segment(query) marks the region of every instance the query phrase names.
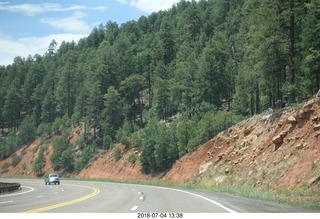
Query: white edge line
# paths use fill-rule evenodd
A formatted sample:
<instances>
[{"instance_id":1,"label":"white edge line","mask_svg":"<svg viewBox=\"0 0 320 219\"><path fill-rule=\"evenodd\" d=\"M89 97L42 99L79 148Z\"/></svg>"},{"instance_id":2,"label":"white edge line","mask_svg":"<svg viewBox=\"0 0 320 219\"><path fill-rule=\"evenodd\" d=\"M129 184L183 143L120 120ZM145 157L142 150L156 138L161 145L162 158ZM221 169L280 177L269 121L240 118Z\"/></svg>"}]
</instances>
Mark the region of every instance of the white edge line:
<instances>
[{"instance_id":1,"label":"white edge line","mask_svg":"<svg viewBox=\"0 0 320 219\"><path fill-rule=\"evenodd\" d=\"M186 191L178 189L163 187L154 186L144 185L139 185L137 186L142 186L155 188L171 190L185 193L191 195L204 199L222 208L230 213L237 213L237 212L213 200L208 198L201 195Z\"/></svg>"},{"instance_id":2,"label":"white edge line","mask_svg":"<svg viewBox=\"0 0 320 219\"><path fill-rule=\"evenodd\" d=\"M196 196L197 197L202 198L222 208L231 213L237 213L237 212L229 208L228 208L221 204L213 200L195 193L189 192L183 190L175 189L170 189L172 190L178 191L192 195ZM167 188L169 189L171 188Z\"/></svg>"},{"instance_id":3,"label":"white edge line","mask_svg":"<svg viewBox=\"0 0 320 219\"><path fill-rule=\"evenodd\" d=\"M31 189L30 190L22 192L14 193L6 195L0 195L0 198L4 197L8 197L13 196L25 194L33 191L34 189L34 188L27 186L20 186L23 187Z\"/></svg>"},{"instance_id":4,"label":"white edge line","mask_svg":"<svg viewBox=\"0 0 320 219\"><path fill-rule=\"evenodd\" d=\"M8 201L0 202L0 204L2 204L11 203L15 201L12 200Z\"/></svg>"},{"instance_id":5,"label":"white edge line","mask_svg":"<svg viewBox=\"0 0 320 219\"><path fill-rule=\"evenodd\" d=\"M135 206L130 209L131 211L135 211L138 207L139 206Z\"/></svg>"}]
</instances>

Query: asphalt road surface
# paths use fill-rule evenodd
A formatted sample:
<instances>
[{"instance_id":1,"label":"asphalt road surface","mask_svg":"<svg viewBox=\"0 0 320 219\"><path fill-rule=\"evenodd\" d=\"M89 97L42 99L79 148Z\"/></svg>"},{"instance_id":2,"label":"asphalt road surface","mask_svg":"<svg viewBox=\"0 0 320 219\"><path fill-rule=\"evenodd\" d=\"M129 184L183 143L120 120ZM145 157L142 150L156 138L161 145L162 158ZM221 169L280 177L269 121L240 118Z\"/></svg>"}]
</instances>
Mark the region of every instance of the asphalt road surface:
<instances>
[{"instance_id":1,"label":"asphalt road surface","mask_svg":"<svg viewBox=\"0 0 320 219\"><path fill-rule=\"evenodd\" d=\"M131 184L114 183L94 181L78 181L61 179L60 185L45 185L44 180L38 179L16 179L0 178L0 182L17 182L21 183L22 190L12 193L0 195L0 213L135 213L135 218L165 218L183 218L183 213L298 213L319 213L316 211L290 206L283 205L275 203L238 197L225 193L210 192L193 190L185 190L152 186Z\"/></svg>"}]
</instances>

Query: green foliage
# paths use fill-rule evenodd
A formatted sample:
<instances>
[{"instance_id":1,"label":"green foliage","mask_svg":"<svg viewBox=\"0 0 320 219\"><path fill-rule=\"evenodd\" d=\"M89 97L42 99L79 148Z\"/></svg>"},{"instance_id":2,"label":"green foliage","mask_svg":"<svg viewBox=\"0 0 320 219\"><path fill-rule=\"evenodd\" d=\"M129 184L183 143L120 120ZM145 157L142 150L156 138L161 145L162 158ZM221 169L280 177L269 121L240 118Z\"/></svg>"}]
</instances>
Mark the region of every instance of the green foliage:
<instances>
[{"instance_id":1,"label":"green foliage","mask_svg":"<svg viewBox=\"0 0 320 219\"><path fill-rule=\"evenodd\" d=\"M0 160L1 160L8 156L9 154L9 149L7 145L2 142L0 142Z\"/></svg>"},{"instance_id":2,"label":"green foliage","mask_svg":"<svg viewBox=\"0 0 320 219\"><path fill-rule=\"evenodd\" d=\"M179 156L181 157L191 151L190 148L190 141L191 143L193 138L194 139L196 135L196 126L195 122L190 119L183 117L182 119L178 121L176 128L177 143L179 151Z\"/></svg>"},{"instance_id":3,"label":"green foliage","mask_svg":"<svg viewBox=\"0 0 320 219\"><path fill-rule=\"evenodd\" d=\"M26 117L23 121L19 128L19 131L17 135L18 139L18 143L20 146L35 138L36 134L36 128L35 128L33 120L32 121L31 117Z\"/></svg>"},{"instance_id":4,"label":"green foliage","mask_svg":"<svg viewBox=\"0 0 320 219\"><path fill-rule=\"evenodd\" d=\"M36 134L36 130L33 123L32 119L30 117L26 117L20 126L18 130L19 131L13 131L15 130L10 131L8 135L3 143L0 148L0 159L2 156L2 158L6 157L17 150L18 149L24 144L35 138Z\"/></svg>"},{"instance_id":5,"label":"green foliage","mask_svg":"<svg viewBox=\"0 0 320 219\"><path fill-rule=\"evenodd\" d=\"M283 94L285 100L288 100L290 96L296 93L297 93L297 89L295 85L287 83L286 82L283 86L282 90Z\"/></svg>"},{"instance_id":6,"label":"green foliage","mask_svg":"<svg viewBox=\"0 0 320 219\"><path fill-rule=\"evenodd\" d=\"M119 142L123 144L124 145L128 146L130 145L129 136L133 133L135 128L134 127L133 123L130 123L130 122L126 120L123 125L117 132L115 137L116 137L117 142Z\"/></svg>"},{"instance_id":7,"label":"green foliage","mask_svg":"<svg viewBox=\"0 0 320 219\"><path fill-rule=\"evenodd\" d=\"M57 136L53 137L53 153L52 153L50 158L52 165L53 169L56 171L62 169L68 172L72 172L74 168L74 160L73 153L71 149L71 145L69 143L68 137L68 133L63 133L62 136Z\"/></svg>"},{"instance_id":8,"label":"green foliage","mask_svg":"<svg viewBox=\"0 0 320 219\"><path fill-rule=\"evenodd\" d=\"M2 173L6 173L8 170L10 166L10 163L5 163L2 167Z\"/></svg>"},{"instance_id":9,"label":"green foliage","mask_svg":"<svg viewBox=\"0 0 320 219\"><path fill-rule=\"evenodd\" d=\"M154 146L156 143L156 136L157 132L156 127L156 122L152 121L143 129L141 134L143 139L142 154L141 152L140 160L142 168L142 169L145 173L149 173L153 172L156 168L154 153Z\"/></svg>"},{"instance_id":10,"label":"green foliage","mask_svg":"<svg viewBox=\"0 0 320 219\"><path fill-rule=\"evenodd\" d=\"M320 26L319 21L320 19L318 15L320 11L320 5L319 1L315 0L311 0L305 4L307 12L302 19L301 45L303 57L302 58L301 68L302 70L301 81L301 85L300 89L303 89L305 95L312 93L316 93L320 88L320 81L319 70L318 66L320 58L320 43L316 40L319 36L319 31Z\"/></svg>"},{"instance_id":11,"label":"green foliage","mask_svg":"<svg viewBox=\"0 0 320 219\"><path fill-rule=\"evenodd\" d=\"M212 111L214 112L208 112L201 116L200 115L200 119L195 119L197 118L190 119L186 117L182 117L177 120L175 124L175 133L177 140L177 146L179 150L179 156L181 157L188 153L193 151L201 145L205 143L211 139L220 132L227 129L234 124L241 120L231 112L221 111L216 111L218 112Z\"/></svg>"},{"instance_id":12,"label":"green foliage","mask_svg":"<svg viewBox=\"0 0 320 219\"><path fill-rule=\"evenodd\" d=\"M142 146L143 144L143 140L140 135L139 133L134 133L133 135L132 133L131 140L132 147L138 147L138 148Z\"/></svg>"},{"instance_id":13,"label":"green foliage","mask_svg":"<svg viewBox=\"0 0 320 219\"><path fill-rule=\"evenodd\" d=\"M114 150L113 155L116 161L119 161L120 160L122 156L122 152L120 148L119 147L115 147Z\"/></svg>"},{"instance_id":14,"label":"green foliage","mask_svg":"<svg viewBox=\"0 0 320 219\"><path fill-rule=\"evenodd\" d=\"M173 130L169 127L164 124L159 123L156 121L152 121L143 129L141 134L143 141L142 152L140 158L141 163L143 171L147 173L157 172L166 170L171 167L174 162L178 157L178 152Z\"/></svg>"},{"instance_id":15,"label":"green foliage","mask_svg":"<svg viewBox=\"0 0 320 219\"><path fill-rule=\"evenodd\" d=\"M45 163L44 151L46 150L45 147L41 147L39 152L38 156L34 162L32 168L33 172L38 176L42 176L43 174L43 167Z\"/></svg>"},{"instance_id":16,"label":"green foliage","mask_svg":"<svg viewBox=\"0 0 320 219\"><path fill-rule=\"evenodd\" d=\"M104 118L105 119L103 124L106 124L104 129L107 134L114 139L116 131L120 128L123 123L123 110L120 95L116 89L112 86L108 88L108 93L104 95L104 108L103 112Z\"/></svg>"},{"instance_id":17,"label":"green foliage","mask_svg":"<svg viewBox=\"0 0 320 219\"><path fill-rule=\"evenodd\" d=\"M15 153L12 157L12 161L11 165L14 167L18 165L22 158L22 157L16 154Z\"/></svg>"},{"instance_id":18,"label":"green foliage","mask_svg":"<svg viewBox=\"0 0 320 219\"><path fill-rule=\"evenodd\" d=\"M107 135L103 137L103 149L107 150L111 148L113 144L112 138L108 135Z\"/></svg>"},{"instance_id":19,"label":"green foliage","mask_svg":"<svg viewBox=\"0 0 320 219\"><path fill-rule=\"evenodd\" d=\"M92 158L93 158L94 154L94 148L90 147L91 146L86 146L82 151L82 153L80 159L77 160L75 165L75 169L79 172L80 171L87 166Z\"/></svg>"},{"instance_id":20,"label":"green foliage","mask_svg":"<svg viewBox=\"0 0 320 219\"><path fill-rule=\"evenodd\" d=\"M234 117L233 113L224 111L219 111L213 115L211 114L208 115L203 119L204 123L204 127L202 128L202 132L204 137L203 141L207 141L220 132L227 129L228 128L237 122L240 122ZM207 117L207 121L206 119Z\"/></svg>"},{"instance_id":21,"label":"green foliage","mask_svg":"<svg viewBox=\"0 0 320 219\"><path fill-rule=\"evenodd\" d=\"M50 136L51 132L51 124L49 124L41 123L38 127L36 131L36 133L37 135L42 137L45 138L49 136Z\"/></svg>"},{"instance_id":22,"label":"green foliage","mask_svg":"<svg viewBox=\"0 0 320 219\"><path fill-rule=\"evenodd\" d=\"M22 98L21 93L18 88L19 85L16 83L19 83L15 80L11 86L11 83L9 87L7 87L8 90L6 96L2 99L4 99L4 102L2 114L4 118L4 120L8 122L9 129L10 128L17 128L19 127L21 118L20 113L22 110Z\"/></svg>"},{"instance_id":23,"label":"green foliage","mask_svg":"<svg viewBox=\"0 0 320 219\"><path fill-rule=\"evenodd\" d=\"M140 127L143 123L142 116L143 109L142 102L142 91L144 90L145 86L145 79L142 75L134 74L133 74L121 82L120 91L121 94L124 99L125 106L124 107L126 115L126 117L130 122L134 122L140 125Z\"/></svg>"},{"instance_id":24,"label":"green foliage","mask_svg":"<svg viewBox=\"0 0 320 219\"><path fill-rule=\"evenodd\" d=\"M130 154L128 158L128 161L131 163L135 163L137 160L138 159L136 155L134 154Z\"/></svg>"},{"instance_id":25,"label":"green foliage","mask_svg":"<svg viewBox=\"0 0 320 219\"><path fill-rule=\"evenodd\" d=\"M63 151L60 157L60 161L59 163L61 167L63 167L66 172L72 172L74 169L74 162L73 153L69 146L67 149Z\"/></svg>"}]
</instances>

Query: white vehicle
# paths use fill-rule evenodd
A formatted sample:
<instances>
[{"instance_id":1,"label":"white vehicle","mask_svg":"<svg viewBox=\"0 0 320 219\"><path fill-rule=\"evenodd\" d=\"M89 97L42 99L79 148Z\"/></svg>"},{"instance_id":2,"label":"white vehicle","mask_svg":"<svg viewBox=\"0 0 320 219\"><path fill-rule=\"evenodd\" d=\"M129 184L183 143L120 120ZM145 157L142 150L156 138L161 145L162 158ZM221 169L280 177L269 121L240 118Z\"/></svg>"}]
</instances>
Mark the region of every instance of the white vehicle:
<instances>
[{"instance_id":1,"label":"white vehicle","mask_svg":"<svg viewBox=\"0 0 320 219\"><path fill-rule=\"evenodd\" d=\"M45 181L46 186L48 184L50 185L52 183L60 185L60 181L59 176L58 174L48 174L47 176L46 174Z\"/></svg>"}]
</instances>

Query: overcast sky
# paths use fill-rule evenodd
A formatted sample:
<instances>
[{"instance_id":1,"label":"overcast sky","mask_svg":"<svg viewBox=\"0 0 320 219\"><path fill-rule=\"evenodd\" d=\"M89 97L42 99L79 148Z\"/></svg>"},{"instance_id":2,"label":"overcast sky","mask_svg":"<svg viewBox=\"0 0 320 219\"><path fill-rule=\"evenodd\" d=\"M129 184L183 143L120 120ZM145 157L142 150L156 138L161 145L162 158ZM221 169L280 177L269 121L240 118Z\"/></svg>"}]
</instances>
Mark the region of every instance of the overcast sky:
<instances>
[{"instance_id":1,"label":"overcast sky","mask_svg":"<svg viewBox=\"0 0 320 219\"><path fill-rule=\"evenodd\" d=\"M63 41L70 41L74 40L76 42L81 38L88 36L93 28L111 21L115 22L120 25L130 20L137 20L143 15L147 16L153 12L169 9L175 3L180 0L63 0L49 0L45 1L29 0L10 0L8 1L0 1L0 65L7 65L13 62L14 57L18 56L25 57L37 54L42 55L46 52L51 41L55 39L59 45Z\"/></svg>"}]
</instances>

